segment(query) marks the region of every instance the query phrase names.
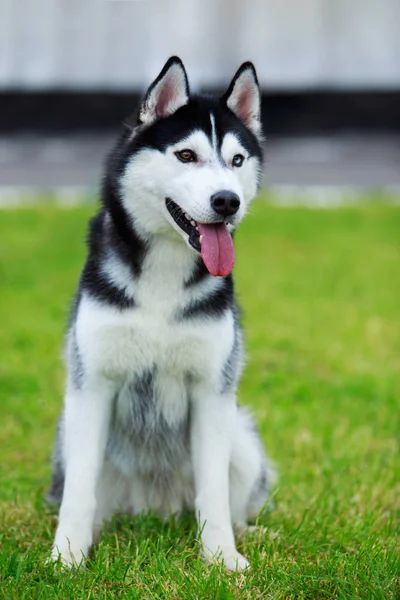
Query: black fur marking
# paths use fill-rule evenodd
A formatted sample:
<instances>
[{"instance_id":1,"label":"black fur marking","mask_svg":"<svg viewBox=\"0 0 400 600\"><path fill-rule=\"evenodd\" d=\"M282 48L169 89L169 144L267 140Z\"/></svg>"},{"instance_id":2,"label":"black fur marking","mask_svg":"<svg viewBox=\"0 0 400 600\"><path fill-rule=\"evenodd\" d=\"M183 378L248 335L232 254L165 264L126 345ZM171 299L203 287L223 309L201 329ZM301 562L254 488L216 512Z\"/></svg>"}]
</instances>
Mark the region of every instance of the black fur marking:
<instances>
[{"instance_id":1,"label":"black fur marking","mask_svg":"<svg viewBox=\"0 0 400 600\"><path fill-rule=\"evenodd\" d=\"M260 494L265 494L268 492L268 488L267 473L265 467L263 466L261 473L257 481L257 492Z\"/></svg>"},{"instance_id":2,"label":"black fur marking","mask_svg":"<svg viewBox=\"0 0 400 600\"><path fill-rule=\"evenodd\" d=\"M74 325L79 308L80 303L81 299L81 293L79 289L79 287L70 305L69 313L68 318L68 330L72 328Z\"/></svg>"},{"instance_id":3,"label":"black fur marking","mask_svg":"<svg viewBox=\"0 0 400 600\"><path fill-rule=\"evenodd\" d=\"M201 257L197 257L194 268L190 277L187 281L184 282L184 287L189 288L203 281L207 277L211 277Z\"/></svg>"},{"instance_id":4,"label":"black fur marking","mask_svg":"<svg viewBox=\"0 0 400 600\"><path fill-rule=\"evenodd\" d=\"M109 249L116 253L120 260L129 267L132 273L132 277L140 274L144 257L146 252L146 246L138 237L132 228L127 234L127 218L122 227L120 222L111 219L106 223L106 214L103 210L91 220L88 240L89 254L81 276L79 291L80 295L84 291L98 300L123 309L135 307L135 300L126 294L125 290L118 287L110 282L101 270L103 262ZM127 239L131 240L128 246Z\"/></svg>"},{"instance_id":5,"label":"black fur marking","mask_svg":"<svg viewBox=\"0 0 400 600\"><path fill-rule=\"evenodd\" d=\"M226 393L236 386L238 378L240 375L240 360L242 352L242 335L240 325L239 325L235 309L234 313L235 325L234 342L229 356L223 368L222 375L222 387L221 392Z\"/></svg>"},{"instance_id":6,"label":"black fur marking","mask_svg":"<svg viewBox=\"0 0 400 600\"><path fill-rule=\"evenodd\" d=\"M153 414L155 407L155 380L157 372L156 367L152 369L146 369L141 376L136 377L130 388L132 399L132 405L131 409L132 417L132 421L129 426L137 434L145 435L152 428L150 424L153 418Z\"/></svg>"},{"instance_id":7,"label":"black fur marking","mask_svg":"<svg viewBox=\"0 0 400 600\"><path fill-rule=\"evenodd\" d=\"M56 467L53 471L51 485L50 489L45 498L46 501L49 505L54 504L60 504L62 500L65 478L64 472L60 468Z\"/></svg>"},{"instance_id":8,"label":"black fur marking","mask_svg":"<svg viewBox=\"0 0 400 600\"><path fill-rule=\"evenodd\" d=\"M134 379L122 393L122 398L117 398L108 441L107 453L111 461L130 460L134 460L137 468L143 473L159 479L161 477L168 480L182 460L188 460L189 454L189 442L188 433L189 413L181 420L171 426L157 409L156 381L157 377L157 368L145 369L142 374ZM125 402L128 402L129 410L128 415L124 410Z\"/></svg>"},{"instance_id":9,"label":"black fur marking","mask_svg":"<svg viewBox=\"0 0 400 600\"><path fill-rule=\"evenodd\" d=\"M70 372L75 389L79 390L82 387L84 372L83 364L76 338L76 332L75 327L70 331L71 341L70 354L68 363L70 368Z\"/></svg>"},{"instance_id":10,"label":"black fur marking","mask_svg":"<svg viewBox=\"0 0 400 600\"><path fill-rule=\"evenodd\" d=\"M107 176L103 182L102 197L102 204L113 220L107 225L106 238L107 245L115 250L121 259L128 264L132 271L133 275L138 276L141 274L144 259L147 253L148 243L140 237L134 227L130 216L126 212L119 197L118 184L115 180L122 174L121 156L123 149L118 141L116 146L109 156L107 168Z\"/></svg>"},{"instance_id":11,"label":"black fur marking","mask_svg":"<svg viewBox=\"0 0 400 600\"><path fill-rule=\"evenodd\" d=\"M197 317L202 317L217 318L224 314L233 304L234 296L234 289L232 275L228 275L224 280L223 284L220 288L208 295L208 296L197 301L194 301L185 308L180 311L177 316L177 320L182 320Z\"/></svg>"},{"instance_id":12,"label":"black fur marking","mask_svg":"<svg viewBox=\"0 0 400 600\"><path fill-rule=\"evenodd\" d=\"M61 503L63 494L65 477L64 466L62 458L62 447L63 429L64 425L63 420L64 418L62 414L57 426L56 439L55 447L53 457L53 471L50 489L45 498L46 502L49 504L57 504Z\"/></svg>"},{"instance_id":13,"label":"black fur marking","mask_svg":"<svg viewBox=\"0 0 400 600\"><path fill-rule=\"evenodd\" d=\"M82 289L89 293L89 295L100 301L110 305L115 306L121 309L133 308L136 305L134 299L127 296L123 290L111 284L98 270L98 265L93 265L88 261L85 266L82 275L81 283Z\"/></svg>"}]
</instances>

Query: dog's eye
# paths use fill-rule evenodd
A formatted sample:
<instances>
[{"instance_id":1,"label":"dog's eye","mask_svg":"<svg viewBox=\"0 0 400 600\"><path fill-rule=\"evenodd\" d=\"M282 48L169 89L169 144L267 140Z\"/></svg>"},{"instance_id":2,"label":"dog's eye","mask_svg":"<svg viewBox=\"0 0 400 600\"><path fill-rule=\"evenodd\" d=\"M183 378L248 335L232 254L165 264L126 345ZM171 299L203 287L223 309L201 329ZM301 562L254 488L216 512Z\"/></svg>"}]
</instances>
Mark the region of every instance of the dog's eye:
<instances>
[{"instance_id":1,"label":"dog's eye","mask_svg":"<svg viewBox=\"0 0 400 600\"><path fill-rule=\"evenodd\" d=\"M243 163L244 159L244 156L240 154L237 154L233 157L232 162L232 166L237 167L241 167Z\"/></svg>"},{"instance_id":2,"label":"dog's eye","mask_svg":"<svg viewBox=\"0 0 400 600\"><path fill-rule=\"evenodd\" d=\"M191 162L195 162L197 159L196 155L193 151L188 149L184 149L184 150L174 153L180 161L186 163Z\"/></svg>"}]
</instances>

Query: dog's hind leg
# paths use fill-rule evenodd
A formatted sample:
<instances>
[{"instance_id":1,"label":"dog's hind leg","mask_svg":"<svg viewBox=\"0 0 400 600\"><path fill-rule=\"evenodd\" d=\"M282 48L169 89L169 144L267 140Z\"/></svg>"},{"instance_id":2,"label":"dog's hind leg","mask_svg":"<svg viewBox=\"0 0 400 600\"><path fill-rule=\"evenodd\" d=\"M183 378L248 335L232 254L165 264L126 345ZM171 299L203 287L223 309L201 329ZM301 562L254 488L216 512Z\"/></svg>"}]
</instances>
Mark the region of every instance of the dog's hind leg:
<instances>
[{"instance_id":1,"label":"dog's hind leg","mask_svg":"<svg viewBox=\"0 0 400 600\"><path fill-rule=\"evenodd\" d=\"M276 478L275 472L265 455L259 435L251 418L242 407L238 407L236 425L234 433L230 466L230 504L232 521L239 530L246 530L247 522L256 519L266 503L272 486Z\"/></svg>"},{"instance_id":2,"label":"dog's hind leg","mask_svg":"<svg viewBox=\"0 0 400 600\"><path fill-rule=\"evenodd\" d=\"M104 524L111 521L112 517L119 512L126 513L130 512L130 482L127 476L114 466L106 459L103 466L97 487L96 496L96 509L93 530L93 543L97 542Z\"/></svg>"},{"instance_id":3,"label":"dog's hind leg","mask_svg":"<svg viewBox=\"0 0 400 600\"><path fill-rule=\"evenodd\" d=\"M61 504L63 493L65 477L65 472L63 456L64 416L62 415L58 423L54 450L53 452L52 469L53 467L52 478L50 488L45 498L45 500L50 507L56 506Z\"/></svg>"}]
</instances>

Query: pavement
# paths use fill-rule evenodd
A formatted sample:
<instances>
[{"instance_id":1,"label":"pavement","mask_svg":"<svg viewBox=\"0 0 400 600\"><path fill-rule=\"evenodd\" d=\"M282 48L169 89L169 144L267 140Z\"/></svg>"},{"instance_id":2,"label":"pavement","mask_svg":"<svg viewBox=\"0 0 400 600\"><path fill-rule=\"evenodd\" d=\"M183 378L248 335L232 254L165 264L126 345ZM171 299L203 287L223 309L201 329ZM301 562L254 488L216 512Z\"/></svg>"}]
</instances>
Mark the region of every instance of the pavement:
<instances>
[{"instance_id":1,"label":"pavement","mask_svg":"<svg viewBox=\"0 0 400 600\"><path fill-rule=\"evenodd\" d=\"M297 195L334 196L345 191L388 190L400 195L400 136L379 136L336 135L331 137L275 138L265 141L266 159L262 185L281 195ZM7 204L11 199L43 192L60 193L70 197L95 192L98 188L105 156L113 144L114 136L107 134L91 134L42 136L32 135L16 135L8 138L0 137L0 203Z\"/></svg>"}]
</instances>

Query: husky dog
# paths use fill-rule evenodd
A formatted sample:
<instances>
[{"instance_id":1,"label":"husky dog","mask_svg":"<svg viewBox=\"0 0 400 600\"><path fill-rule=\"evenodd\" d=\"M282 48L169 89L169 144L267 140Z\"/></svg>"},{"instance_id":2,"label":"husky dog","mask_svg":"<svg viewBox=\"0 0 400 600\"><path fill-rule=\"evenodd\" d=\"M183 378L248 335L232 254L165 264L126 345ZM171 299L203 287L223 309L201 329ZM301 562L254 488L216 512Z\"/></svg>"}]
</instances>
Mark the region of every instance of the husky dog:
<instances>
[{"instance_id":1,"label":"husky dog","mask_svg":"<svg viewBox=\"0 0 400 600\"><path fill-rule=\"evenodd\" d=\"M242 64L222 98L191 96L185 69L179 57L171 57L146 93L134 127L126 125L108 160L102 191L102 208L90 225L88 257L81 276L66 342L67 379L64 411L59 423L50 500L62 501L52 556L67 565L79 564L87 555L103 524L120 510L136 514L150 510L164 516L188 509L195 511L201 536L201 552L206 559L220 559L229 570L243 570L249 563L236 549L232 524L244 527L249 519L254 519L267 501L273 475L252 419L236 402L236 391L243 363L243 345L231 274L234 262L232 235L257 191L261 168L260 95L255 69L250 62Z\"/></svg>"}]
</instances>

